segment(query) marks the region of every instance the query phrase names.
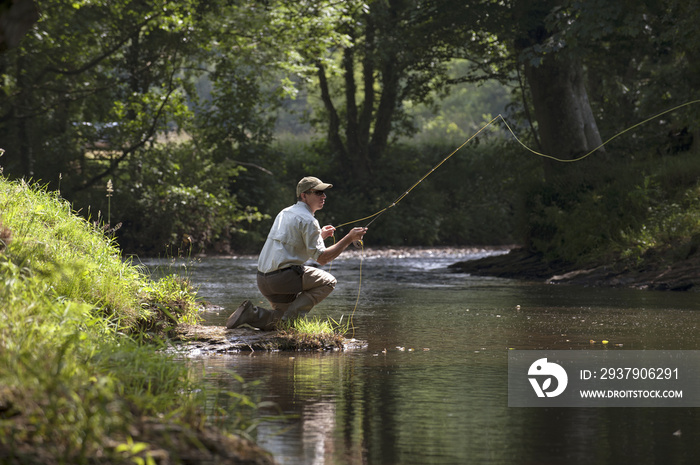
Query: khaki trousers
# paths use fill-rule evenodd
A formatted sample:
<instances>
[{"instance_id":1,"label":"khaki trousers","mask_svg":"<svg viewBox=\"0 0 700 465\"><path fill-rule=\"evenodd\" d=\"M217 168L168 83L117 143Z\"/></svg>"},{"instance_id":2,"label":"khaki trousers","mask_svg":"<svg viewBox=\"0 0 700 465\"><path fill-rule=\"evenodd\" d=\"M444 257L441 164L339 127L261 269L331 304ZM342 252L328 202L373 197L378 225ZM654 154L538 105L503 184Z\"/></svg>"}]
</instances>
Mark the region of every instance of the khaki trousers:
<instances>
[{"instance_id":1,"label":"khaki trousers","mask_svg":"<svg viewBox=\"0 0 700 465\"><path fill-rule=\"evenodd\" d=\"M260 291L270 303L275 313L275 319L287 319L304 315L329 295L334 289L337 282L336 278L326 271L310 266L293 266L282 271L265 274L258 272L257 277L257 284Z\"/></svg>"}]
</instances>

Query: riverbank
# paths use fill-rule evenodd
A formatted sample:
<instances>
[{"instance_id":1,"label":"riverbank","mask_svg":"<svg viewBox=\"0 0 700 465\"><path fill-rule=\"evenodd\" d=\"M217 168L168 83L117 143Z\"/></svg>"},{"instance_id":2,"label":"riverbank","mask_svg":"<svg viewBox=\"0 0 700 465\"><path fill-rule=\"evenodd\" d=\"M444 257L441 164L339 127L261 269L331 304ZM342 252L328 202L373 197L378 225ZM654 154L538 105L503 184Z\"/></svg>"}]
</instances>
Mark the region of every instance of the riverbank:
<instances>
[{"instance_id":1,"label":"riverbank","mask_svg":"<svg viewBox=\"0 0 700 465\"><path fill-rule=\"evenodd\" d=\"M454 271L480 276L489 276L543 282L554 284L566 284L596 287L622 287L651 290L692 291L700 290L700 254L697 247L690 243L658 250L654 250L646 254L636 263L626 260L611 260L601 263L592 263L586 266L557 261L551 262L544 260L541 254L534 253L522 248L515 248L506 254L494 255L477 260L457 262L449 267Z\"/></svg>"},{"instance_id":2,"label":"riverbank","mask_svg":"<svg viewBox=\"0 0 700 465\"><path fill-rule=\"evenodd\" d=\"M120 464L133 463L168 465L191 463L244 464L275 464L273 457L242 435L252 420L246 412L230 411L231 425L210 425L207 418L213 386L202 385L191 377L189 367L163 351L168 334L180 325L196 324L200 316L194 290L186 280L170 275L154 281L144 268L123 259L116 245L106 234L104 225L87 221L72 213L71 206L56 193L19 181L9 181L0 176L0 367L0 463L24 465L80 463ZM239 394L251 406L255 402Z\"/></svg>"}]
</instances>

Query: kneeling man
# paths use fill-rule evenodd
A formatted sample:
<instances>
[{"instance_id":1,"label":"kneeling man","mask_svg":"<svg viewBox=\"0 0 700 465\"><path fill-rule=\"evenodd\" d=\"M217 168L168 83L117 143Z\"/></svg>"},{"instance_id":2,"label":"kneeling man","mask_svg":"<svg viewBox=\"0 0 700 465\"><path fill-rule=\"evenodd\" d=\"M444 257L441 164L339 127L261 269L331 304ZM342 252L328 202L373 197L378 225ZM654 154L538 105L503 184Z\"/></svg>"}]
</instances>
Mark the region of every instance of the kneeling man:
<instances>
[{"instance_id":1,"label":"kneeling man","mask_svg":"<svg viewBox=\"0 0 700 465\"><path fill-rule=\"evenodd\" d=\"M255 306L247 300L228 318L226 327L232 329L246 324L259 329L270 330L274 329L277 322L289 320L304 316L332 292L337 281L331 274L315 267L303 265L311 258L323 266L335 259L353 242L362 239L368 228L355 227L342 239L330 247L325 247L324 240L334 235L335 229L332 225L321 227L313 214L324 207L326 196L326 190L331 188L332 184L324 183L316 177L305 177L298 182L296 190L297 203L282 210L277 216L258 259L257 285L260 291L268 300L272 308L271 310Z\"/></svg>"}]
</instances>

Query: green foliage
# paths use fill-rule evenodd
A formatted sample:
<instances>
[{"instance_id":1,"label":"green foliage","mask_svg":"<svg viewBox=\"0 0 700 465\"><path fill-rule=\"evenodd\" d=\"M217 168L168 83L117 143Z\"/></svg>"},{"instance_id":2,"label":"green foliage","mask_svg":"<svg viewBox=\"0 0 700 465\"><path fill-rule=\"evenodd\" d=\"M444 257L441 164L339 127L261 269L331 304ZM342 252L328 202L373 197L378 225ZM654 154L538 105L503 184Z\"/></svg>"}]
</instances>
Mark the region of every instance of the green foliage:
<instances>
[{"instance_id":1,"label":"green foliage","mask_svg":"<svg viewBox=\"0 0 700 465\"><path fill-rule=\"evenodd\" d=\"M365 242L368 246L395 245L433 246L438 245L513 244L520 239L521 217L525 181L541 176L541 167L537 159L526 155L514 144L503 139L497 134L474 141L454 154L440 167L419 184L395 206L390 208L371 226ZM389 152L386 162L379 165L368 187L362 190L330 170L317 170L322 179L334 183L325 208L316 214L322 224L340 224L365 217L388 207L444 158L459 147L442 140L434 140L430 144L400 145ZM367 224L368 220L356 224Z\"/></svg>"},{"instance_id":2,"label":"green foliage","mask_svg":"<svg viewBox=\"0 0 700 465\"><path fill-rule=\"evenodd\" d=\"M528 193L527 220L529 246L553 260L560 259L570 262L585 264L602 262L616 256L638 264L648 251L694 243L700 231L700 204L698 200L700 170L693 154L663 156L655 156L643 161L614 166L596 165L596 169L607 169L604 176L588 177L574 176L571 172L560 180L569 187L564 188L562 184L543 183L532 186Z\"/></svg>"},{"instance_id":3,"label":"green foliage","mask_svg":"<svg viewBox=\"0 0 700 465\"><path fill-rule=\"evenodd\" d=\"M4 460L14 463L125 463L153 463L155 451L164 447L161 439L156 446L150 443L159 434L146 423L163 421L181 430L197 431L203 423L208 387L191 374L188 366L164 351L161 345L143 344L144 340L159 342L148 333L164 330L178 322L195 323L198 317L193 290L186 280L173 275L153 282L144 270L124 261L114 243L98 228L72 213L69 205L54 193L0 177L0 368L0 435ZM251 426L252 421L244 422L246 409L241 410L238 425Z\"/></svg>"},{"instance_id":4,"label":"green foliage","mask_svg":"<svg viewBox=\"0 0 700 465\"><path fill-rule=\"evenodd\" d=\"M309 336L318 335L325 335L338 334L342 335L348 332L349 328L348 323L337 322L330 318L325 320L318 318L310 318L298 318L294 320L286 322L280 322L278 328L283 331L288 331L296 333L299 336L305 335Z\"/></svg>"},{"instance_id":5,"label":"green foliage","mask_svg":"<svg viewBox=\"0 0 700 465\"><path fill-rule=\"evenodd\" d=\"M4 259L40 277L50 276L54 279L50 288L57 297L79 300L103 308L105 312L133 322L144 316L137 295L142 282L138 270L119 260L119 252L113 243L108 241L85 220L72 214L69 205L54 194L31 187L22 182L10 182L0 179L0 202L4 227L12 231L12 238L4 251Z\"/></svg>"},{"instance_id":6,"label":"green foliage","mask_svg":"<svg viewBox=\"0 0 700 465\"><path fill-rule=\"evenodd\" d=\"M242 207L235 193L234 181L244 169L234 163L215 163L211 151L200 147L192 141L181 141L154 146L149 153L129 164L129 169L114 184L115 188L113 218L123 223L118 233L119 244L128 250L149 255L188 255L204 252L226 252L246 235L246 227L264 217L255 207Z\"/></svg>"},{"instance_id":7,"label":"green foliage","mask_svg":"<svg viewBox=\"0 0 700 465\"><path fill-rule=\"evenodd\" d=\"M318 318L312 318L302 317L292 321L279 323L279 337L285 342L279 346L292 350L309 350L330 349L335 350L343 347L345 340L343 336L351 329L351 325L349 321L343 322L342 319L338 322L332 319L323 320Z\"/></svg>"},{"instance_id":8,"label":"green foliage","mask_svg":"<svg viewBox=\"0 0 700 465\"><path fill-rule=\"evenodd\" d=\"M633 192L638 201L645 207L645 215L639 215L636 227L625 231L621 240L616 249L623 257L635 262L641 261L646 253L653 250L661 250L671 247L677 248L679 255L675 259L684 259L691 248L697 248L697 241L700 234L700 182L699 167L691 155L687 156L677 157L656 173L645 177L643 182Z\"/></svg>"},{"instance_id":9,"label":"green foliage","mask_svg":"<svg viewBox=\"0 0 700 465\"><path fill-rule=\"evenodd\" d=\"M186 55L196 52L193 35L196 31L191 21L193 4L189 2L76 2L71 5L59 0L42 0L41 5L42 16L34 32L25 37L21 46L0 56L3 91L0 95L0 106L3 112L0 134L8 153L5 162L6 174L30 177L55 185L62 173L64 191L72 191L87 188L112 172L120 162L139 150L170 122L183 118L187 111L182 87L187 84L176 77Z\"/></svg>"},{"instance_id":10,"label":"green foliage","mask_svg":"<svg viewBox=\"0 0 700 465\"><path fill-rule=\"evenodd\" d=\"M432 140L444 140L459 145L473 135L498 114L505 114L505 108L509 103L508 88L495 81L490 81L482 84L468 83L456 85L450 88L449 93L432 108L422 105L411 108L408 112L414 117L417 128L417 134L410 140L417 144L428 143ZM458 60L451 67L451 74L460 75L467 72L468 66L464 63Z\"/></svg>"},{"instance_id":11,"label":"green foliage","mask_svg":"<svg viewBox=\"0 0 700 465\"><path fill-rule=\"evenodd\" d=\"M119 419L111 415L118 407L113 395L113 379L98 372L88 363L94 355L90 345L96 337L110 338L113 332L103 324L90 316L90 306L73 302L52 300L41 296L47 286L38 279L25 276L20 268L10 262L4 261L2 269L3 286L1 295L0 344L0 382L3 387L1 394L4 405L11 405L15 415L21 415L13 421L2 421L1 427L4 445L16 448L34 438L55 438L46 445L48 455L74 457L86 453L100 437L119 427Z\"/></svg>"},{"instance_id":12,"label":"green foliage","mask_svg":"<svg viewBox=\"0 0 700 465\"><path fill-rule=\"evenodd\" d=\"M173 299L172 287L159 287L152 284L143 270L122 259L121 254L115 243L104 236L102 231L86 220L74 214L69 205L54 193L19 182L10 182L0 177L0 203L2 224L10 239L5 241L2 259L26 271L29 275L45 280L47 284L47 290L53 298L84 303L92 306L103 314L109 317L123 329L135 328L155 317L148 306ZM190 318L195 309L194 300L187 300L187 304L180 308L181 316ZM176 294L183 293L182 288Z\"/></svg>"},{"instance_id":13,"label":"green foliage","mask_svg":"<svg viewBox=\"0 0 700 465\"><path fill-rule=\"evenodd\" d=\"M41 0L41 20L18 47L0 55L0 139L7 152L3 158L4 173L12 178L39 179L69 199L73 208L108 225L122 248L146 255L257 251L276 212L293 201L292 188L300 177L312 173L335 181L337 187L320 217L335 225L385 207L493 114L508 111L518 135L534 148L546 137L566 141L566 128L547 128L533 119L533 98L521 65L538 63L546 56L565 55L576 58L603 139L665 108L697 97L698 41L693 32L700 10L696 4L671 0L623 5L604 1L474 2L456 5L448 0L395 2L273 0L269 2L187 1L178 2L80 1ZM481 140L416 189L398 208L385 214L372 232L377 244L447 244L521 242L556 255L559 247L569 257L625 236L647 219L629 218L645 210L633 200L641 179L620 185L591 174L580 191L567 191L578 179L547 180L547 187L537 187L545 175L532 156L510 146ZM666 155L676 150L671 136L685 131L697 137L698 107L694 105L672 114L606 146L610 154L629 153L639 162L649 146ZM274 145L274 119L282 100L306 97L302 108L325 136L293 147L286 140ZM577 222L564 220L580 200L579 213L590 224L604 220L614 225L608 232L573 230ZM563 106L558 101L545 108L537 101L538 115L550 114ZM605 207L609 194L621 199L625 208ZM627 166L615 155L610 159L613 171ZM116 191L106 198L104 185L111 180ZM317 80L325 74L327 87ZM75 280L76 292L85 284Z\"/></svg>"},{"instance_id":14,"label":"green foliage","mask_svg":"<svg viewBox=\"0 0 700 465\"><path fill-rule=\"evenodd\" d=\"M403 2L369 2L364 6L348 10L353 20L341 17L336 28L347 33L349 40L337 47L303 53L316 68L317 90L322 106L314 111L311 121L327 135L328 152L338 167L363 183L387 155L387 148L397 137L414 135L416 128L409 107L432 103L445 89L449 81L448 64L462 48L470 35L476 17L468 4L455 5L447 1L430 2L411 0Z\"/></svg>"},{"instance_id":15,"label":"green foliage","mask_svg":"<svg viewBox=\"0 0 700 465\"><path fill-rule=\"evenodd\" d=\"M5 405L11 405L18 418L1 424L3 442L17 447L34 441L45 442L45 454L77 459L94 453L104 437L124 429L130 414L128 405L117 395L123 375L132 368L110 369L98 361L105 346L117 351L135 345L127 340L117 340L118 331L133 331L142 320L152 318L152 313L143 307L143 303L158 303L144 288L148 280L141 270L122 261L115 246L88 222L72 214L67 203L43 190L0 178L0 200L5 247L0 255L0 352L0 394ZM173 294L164 288L158 298ZM194 306L178 310L193 312ZM171 386L168 395L171 399L175 392Z\"/></svg>"},{"instance_id":16,"label":"green foliage","mask_svg":"<svg viewBox=\"0 0 700 465\"><path fill-rule=\"evenodd\" d=\"M549 259L562 259L573 262L586 261L600 258L601 254L607 252L609 246L620 239L620 232L634 226L639 206L613 183L595 188L585 188L567 193L544 186L530 193L528 209L529 244L534 249L544 253Z\"/></svg>"},{"instance_id":17,"label":"green foliage","mask_svg":"<svg viewBox=\"0 0 700 465\"><path fill-rule=\"evenodd\" d=\"M216 1L157 2L103 1L66 2L48 0L42 1L42 20L18 48L0 56L0 108L0 138L7 153L2 162L5 174L14 178L30 177L57 188L84 214L107 211L108 221L120 225L119 242L130 251L157 255L166 249L225 252L233 248L246 248L257 239L245 234L251 223L262 219L254 207L272 193L250 178L242 190L235 182L246 167L270 174L275 162L265 157L265 145L271 140L272 116L280 97L295 93L290 77L279 70L299 72L308 67L291 44L301 47L343 42L345 35L334 31L331 20L346 14L345 7L334 2L274 2L270 4ZM105 200L103 187L111 178L116 190L114 197ZM184 135L164 146L159 143L178 131Z\"/></svg>"}]
</instances>

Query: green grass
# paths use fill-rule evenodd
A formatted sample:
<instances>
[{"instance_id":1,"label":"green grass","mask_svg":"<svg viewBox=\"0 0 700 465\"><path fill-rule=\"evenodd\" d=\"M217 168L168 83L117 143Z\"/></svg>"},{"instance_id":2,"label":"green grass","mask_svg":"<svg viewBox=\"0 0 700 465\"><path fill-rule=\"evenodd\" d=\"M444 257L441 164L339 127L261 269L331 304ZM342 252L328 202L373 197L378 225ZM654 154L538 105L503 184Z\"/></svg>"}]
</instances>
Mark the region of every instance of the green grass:
<instances>
[{"instance_id":1,"label":"green grass","mask_svg":"<svg viewBox=\"0 0 700 465\"><path fill-rule=\"evenodd\" d=\"M160 318L152 304L156 301L169 300L163 286L171 286L168 290L179 292L167 280L161 287L153 286L144 270L123 259L117 246L105 236L97 226L74 214L68 203L59 198L57 194L19 182L1 181L0 186L0 222L11 238L5 245L3 260L12 263L37 277L43 277L45 282L50 281L51 293L63 299L78 301L100 308L102 314L113 319L120 328L132 330L145 323ZM181 318L190 319L194 316L194 300L190 299L182 310ZM159 294L157 299L152 299L154 294Z\"/></svg>"},{"instance_id":2,"label":"green grass","mask_svg":"<svg viewBox=\"0 0 700 465\"><path fill-rule=\"evenodd\" d=\"M334 349L342 348L345 341L344 335L350 331L350 323L341 321L337 322L331 318L324 320L316 317L310 318L302 317L290 321L278 323L278 329L280 337L287 340L287 344L283 346L288 349L297 350Z\"/></svg>"},{"instance_id":3,"label":"green grass","mask_svg":"<svg viewBox=\"0 0 700 465\"><path fill-rule=\"evenodd\" d=\"M188 372L188 366L159 350L159 336L178 323L195 323L198 318L194 292L186 280L171 276L153 282L145 270L123 259L116 245L95 225L75 215L68 204L55 194L21 181L12 182L0 177L0 462L29 464L77 463L148 463L149 445L133 438L144 418L157 418L164 423L196 426L202 424L204 390Z\"/></svg>"},{"instance_id":4,"label":"green grass","mask_svg":"<svg viewBox=\"0 0 700 465\"><path fill-rule=\"evenodd\" d=\"M348 324L341 321L337 322L331 318L324 320L317 317L308 318L304 317L288 321L279 323L278 328L281 330L294 331L300 334L306 334L310 335L319 334L338 334L343 335L348 332L349 328Z\"/></svg>"}]
</instances>

